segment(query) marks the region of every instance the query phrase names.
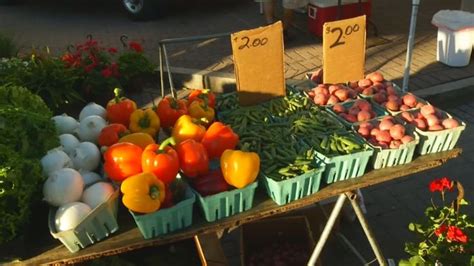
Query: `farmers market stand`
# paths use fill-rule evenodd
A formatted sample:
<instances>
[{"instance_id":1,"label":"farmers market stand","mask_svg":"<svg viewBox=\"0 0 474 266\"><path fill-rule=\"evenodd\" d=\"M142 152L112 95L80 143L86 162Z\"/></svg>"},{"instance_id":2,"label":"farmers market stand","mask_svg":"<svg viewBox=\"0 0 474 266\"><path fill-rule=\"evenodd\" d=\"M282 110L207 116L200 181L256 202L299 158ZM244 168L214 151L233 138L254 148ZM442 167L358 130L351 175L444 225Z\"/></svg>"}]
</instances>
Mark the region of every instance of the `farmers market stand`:
<instances>
[{"instance_id":1,"label":"farmers market stand","mask_svg":"<svg viewBox=\"0 0 474 266\"><path fill-rule=\"evenodd\" d=\"M364 217L354 199L354 190L375 185L401 177L424 171L442 165L448 160L457 157L463 151L459 147L452 150L417 157L411 163L399 166L373 170L360 177L334 183L326 186L316 193L299 200L294 201L280 207L262 190L257 190L254 201L254 207L248 211L214 222L206 222L203 217L195 215L193 225L183 230L158 237L153 239L145 240L129 215L121 215L120 218L128 218L127 220L119 221L120 229L110 237L91 246L85 248L75 253L71 253L62 245L58 242L56 247L42 253L38 252L28 259L21 262L29 265L50 264L77 263L105 256L122 253L146 247L171 243L201 235L206 235L268 217L287 212L311 205L328 198L340 196L327 223L310 262L314 264L326 241L335 219L339 213L345 198L349 198L372 246L381 265L386 265L385 261L372 234L371 234ZM56 241L51 238L51 242Z\"/></svg>"}]
</instances>

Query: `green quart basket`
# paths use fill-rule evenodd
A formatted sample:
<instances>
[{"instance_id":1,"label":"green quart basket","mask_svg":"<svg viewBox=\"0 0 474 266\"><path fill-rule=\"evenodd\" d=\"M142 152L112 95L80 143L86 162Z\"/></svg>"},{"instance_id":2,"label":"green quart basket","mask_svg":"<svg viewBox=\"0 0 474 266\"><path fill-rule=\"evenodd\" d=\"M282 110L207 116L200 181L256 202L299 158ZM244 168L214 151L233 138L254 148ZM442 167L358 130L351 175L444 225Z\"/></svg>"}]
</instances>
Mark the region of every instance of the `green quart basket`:
<instances>
[{"instance_id":1,"label":"green quart basket","mask_svg":"<svg viewBox=\"0 0 474 266\"><path fill-rule=\"evenodd\" d=\"M195 195L188 186L185 193L185 199L174 206L165 209L161 209L155 212L141 215L130 211L140 231L145 239L149 239L188 227L192 224L193 210L193 205L195 201Z\"/></svg>"},{"instance_id":2,"label":"green quart basket","mask_svg":"<svg viewBox=\"0 0 474 266\"><path fill-rule=\"evenodd\" d=\"M118 230L117 214L119 190L117 189L110 197L107 201L93 209L91 213L84 218L75 228L66 231L58 232L55 225L55 216L58 208L51 208L49 212L49 221L48 221L50 233L55 239L59 239L70 252L74 253L107 237Z\"/></svg>"},{"instance_id":3,"label":"green quart basket","mask_svg":"<svg viewBox=\"0 0 474 266\"><path fill-rule=\"evenodd\" d=\"M227 191L216 194L203 197L197 192L195 191L201 208L207 221L212 222L248 210L253 206L253 202L255 191L258 185L258 182L253 182L255 183L250 184L244 188Z\"/></svg>"},{"instance_id":4,"label":"green quart basket","mask_svg":"<svg viewBox=\"0 0 474 266\"><path fill-rule=\"evenodd\" d=\"M459 139L462 132L466 127L466 125L464 122L460 122L460 126L452 129L447 129L439 131L422 131L417 128L416 131L420 137L420 144L418 145L417 152L421 155L429 154L453 149Z\"/></svg>"},{"instance_id":5,"label":"green quart basket","mask_svg":"<svg viewBox=\"0 0 474 266\"><path fill-rule=\"evenodd\" d=\"M373 145L370 143L366 144L374 149L374 153L371 159L371 164L374 169L378 169L400 165L406 164L412 161L414 156L415 150L419 142L419 137L415 130L414 126L409 124L404 123L401 119L394 118L398 123L403 125L406 129L406 133L413 137L414 141L406 144L402 144L399 148L395 149L389 149L391 148L383 149L378 146ZM353 129L356 133L358 127L355 125ZM367 122L377 121L382 119L374 119Z\"/></svg>"},{"instance_id":6,"label":"green quart basket","mask_svg":"<svg viewBox=\"0 0 474 266\"><path fill-rule=\"evenodd\" d=\"M283 205L310 195L319 191L322 175L324 171L324 165L321 165L318 169L314 169L306 173L299 176L285 180L279 181L275 181L275 180L264 175L260 180L264 185L269 196L279 205Z\"/></svg>"},{"instance_id":7,"label":"green quart basket","mask_svg":"<svg viewBox=\"0 0 474 266\"><path fill-rule=\"evenodd\" d=\"M377 169L405 164L410 163L413 159L416 147L419 142L419 138L418 134L414 133L414 129L409 129L407 126L407 131L414 137L414 141L412 141L406 144L402 144L399 148L395 149L383 149L380 147L371 145L374 149L374 154L372 157L371 161L373 169Z\"/></svg>"},{"instance_id":8,"label":"green quart basket","mask_svg":"<svg viewBox=\"0 0 474 266\"><path fill-rule=\"evenodd\" d=\"M337 156L329 157L316 151L315 155L320 161L324 163L325 169L322 175L322 179L326 184L330 184L339 181L341 181L361 176L365 173L366 168L370 158L373 154L374 150L368 145L366 150L365 150L350 154Z\"/></svg>"}]
</instances>

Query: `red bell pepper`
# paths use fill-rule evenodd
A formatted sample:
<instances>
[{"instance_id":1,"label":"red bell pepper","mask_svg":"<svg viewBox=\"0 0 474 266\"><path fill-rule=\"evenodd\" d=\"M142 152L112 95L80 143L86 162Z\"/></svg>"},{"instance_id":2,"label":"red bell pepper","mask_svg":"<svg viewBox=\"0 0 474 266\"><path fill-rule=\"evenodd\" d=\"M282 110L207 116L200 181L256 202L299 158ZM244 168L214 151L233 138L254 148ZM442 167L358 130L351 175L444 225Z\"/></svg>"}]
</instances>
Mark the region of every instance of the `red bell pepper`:
<instances>
[{"instance_id":1,"label":"red bell pepper","mask_svg":"<svg viewBox=\"0 0 474 266\"><path fill-rule=\"evenodd\" d=\"M233 132L233 130L228 126L220 122L213 122L207 130L201 142L205 147L207 152L210 159L220 158L223 152L227 149L233 150L237 145L239 141L239 136Z\"/></svg>"},{"instance_id":2,"label":"red bell pepper","mask_svg":"<svg viewBox=\"0 0 474 266\"><path fill-rule=\"evenodd\" d=\"M176 99L170 96L167 96L159 102L157 109L156 107L156 112L160 118L161 126L164 128L168 128L173 126L179 117L188 113L186 102L187 101Z\"/></svg>"},{"instance_id":3,"label":"red bell pepper","mask_svg":"<svg viewBox=\"0 0 474 266\"><path fill-rule=\"evenodd\" d=\"M116 88L114 90L115 98L109 101L106 107L106 112L107 120L111 123L119 123L127 127L129 126L131 114L137 109L136 103L133 101L124 97L120 97L120 89Z\"/></svg>"},{"instance_id":4,"label":"red bell pepper","mask_svg":"<svg viewBox=\"0 0 474 266\"><path fill-rule=\"evenodd\" d=\"M189 178L194 178L200 175L207 174L209 170L209 161L207 153L203 145L200 143L192 139L188 139L178 144L176 150L178 154L180 167L185 175Z\"/></svg>"},{"instance_id":5,"label":"red bell pepper","mask_svg":"<svg viewBox=\"0 0 474 266\"><path fill-rule=\"evenodd\" d=\"M124 125L117 123L112 123L114 124L110 124L102 129L99 135L98 140L98 144L101 146L110 146L118 142L120 138L127 134L128 133L127 129Z\"/></svg>"},{"instance_id":6,"label":"red bell pepper","mask_svg":"<svg viewBox=\"0 0 474 266\"><path fill-rule=\"evenodd\" d=\"M142 173L141 160L142 153L143 149L134 144L126 142L121 143L117 143L109 147L104 154L104 170L109 177L113 180L120 182L129 177L137 174Z\"/></svg>"},{"instance_id":7,"label":"red bell pepper","mask_svg":"<svg viewBox=\"0 0 474 266\"><path fill-rule=\"evenodd\" d=\"M192 102L199 99L204 101L208 104L207 105L214 109L215 107L215 95L208 89L195 89L189 94L188 99L188 104L187 102L188 108Z\"/></svg>"},{"instance_id":8,"label":"red bell pepper","mask_svg":"<svg viewBox=\"0 0 474 266\"><path fill-rule=\"evenodd\" d=\"M203 196L211 195L219 193L225 191L229 190L231 187L225 180L222 173L221 168L210 171L208 174L202 175L197 178L193 180L192 185L193 183L193 188L197 191Z\"/></svg>"},{"instance_id":9,"label":"red bell pepper","mask_svg":"<svg viewBox=\"0 0 474 266\"><path fill-rule=\"evenodd\" d=\"M155 144L151 144L146 147L142 155L141 160L142 168L144 172L151 172L166 185L167 185L174 181L178 173L179 169L179 160L177 152L173 148L167 145L174 144L174 139L171 137L164 141L161 145Z\"/></svg>"}]
</instances>

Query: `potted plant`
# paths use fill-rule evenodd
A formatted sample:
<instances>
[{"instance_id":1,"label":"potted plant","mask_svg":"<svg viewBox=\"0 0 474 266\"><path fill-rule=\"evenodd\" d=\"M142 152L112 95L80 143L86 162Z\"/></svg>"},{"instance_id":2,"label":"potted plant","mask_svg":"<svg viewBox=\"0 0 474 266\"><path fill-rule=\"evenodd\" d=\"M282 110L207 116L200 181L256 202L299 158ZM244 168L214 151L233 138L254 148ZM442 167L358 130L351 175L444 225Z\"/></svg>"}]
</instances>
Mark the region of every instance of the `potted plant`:
<instances>
[{"instance_id":1,"label":"potted plant","mask_svg":"<svg viewBox=\"0 0 474 266\"><path fill-rule=\"evenodd\" d=\"M473 265L474 261L474 221L466 214L461 212L461 207L469 205L464 198L464 189L459 181L453 181L446 177L432 181L429 186L430 191L440 195L440 199L431 199L432 205L425 210L425 220L421 223L409 223L409 230L417 234L420 238L419 243L408 242L405 246L405 251L412 256L407 260L400 261L399 265ZM457 197L450 201L449 198L453 197L453 190L457 190Z\"/></svg>"}]
</instances>

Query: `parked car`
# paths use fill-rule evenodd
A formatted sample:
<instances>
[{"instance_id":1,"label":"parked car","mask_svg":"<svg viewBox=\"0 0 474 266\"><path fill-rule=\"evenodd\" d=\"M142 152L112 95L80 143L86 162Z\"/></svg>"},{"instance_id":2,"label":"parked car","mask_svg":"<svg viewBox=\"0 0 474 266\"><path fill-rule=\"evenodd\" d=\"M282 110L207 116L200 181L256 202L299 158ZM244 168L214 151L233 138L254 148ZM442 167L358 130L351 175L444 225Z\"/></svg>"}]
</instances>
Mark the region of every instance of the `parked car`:
<instances>
[{"instance_id":1,"label":"parked car","mask_svg":"<svg viewBox=\"0 0 474 266\"><path fill-rule=\"evenodd\" d=\"M144 20L152 18L157 16L161 13L162 15L162 10L164 7L166 1L160 0L120 0L121 3L124 9L132 20ZM0 0L0 5L8 5L17 3L23 0Z\"/></svg>"}]
</instances>

